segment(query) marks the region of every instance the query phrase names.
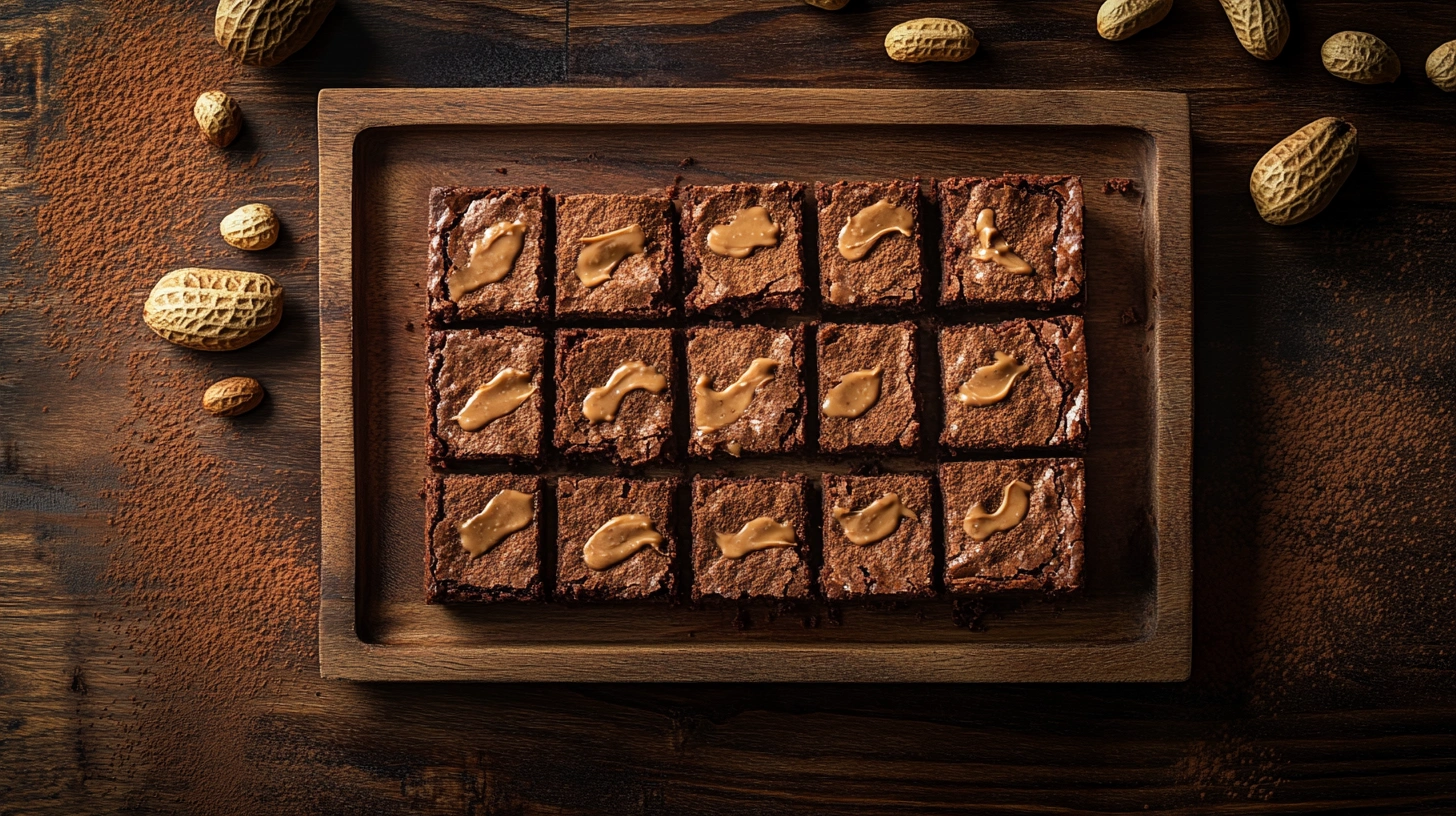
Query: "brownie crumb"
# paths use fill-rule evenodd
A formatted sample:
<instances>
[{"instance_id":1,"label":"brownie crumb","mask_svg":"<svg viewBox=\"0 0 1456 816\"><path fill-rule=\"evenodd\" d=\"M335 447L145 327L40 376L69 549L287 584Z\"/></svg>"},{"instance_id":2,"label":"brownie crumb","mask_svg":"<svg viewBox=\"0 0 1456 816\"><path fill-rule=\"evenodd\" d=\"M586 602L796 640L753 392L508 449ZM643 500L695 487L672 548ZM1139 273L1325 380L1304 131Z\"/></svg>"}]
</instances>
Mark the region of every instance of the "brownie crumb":
<instances>
[{"instance_id":1,"label":"brownie crumb","mask_svg":"<svg viewBox=\"0 0 1456 816\"><path fill-rule=\"evenodd\" d=\"M691 166L695 164L694 158L690 157L686 157L677 164L681 168L686 168Z\"/></svg>"},{"instance_id":2,"label":"brownie crumb","mask_svg":"<svg viewBox=\"0 0 1456 816\"><path fill-rule=\"evenodd\" d=\"M507 174L507 169L504 167L498 167L494 169L496 173L503 175Z\"/></svg>"},{"instance_id":3,"label":"brownie crumb","mask_svg":"<svg viewBox=\"0 0 1456 816\"><path fill-rule=\"evenodd\" d=\"M1121 314L1120 321L1122 325L1129 326L1141 324L1143 319L1139 310L1135 307L1130 306L1124 309Z\"/></svg>"},{"instance_id":4,"label":"brownie crumb","mask_svg":"<svg viewBox=\"0 0 1456 816\"><path fill-rule=\"evenodd\" d=\"M1103 190L1104 194L1110 194L1114 193L1126 195L1134 191L1134 183L1131 178L1107 178L1104 183Z\"/></svg>"}]
</instances>

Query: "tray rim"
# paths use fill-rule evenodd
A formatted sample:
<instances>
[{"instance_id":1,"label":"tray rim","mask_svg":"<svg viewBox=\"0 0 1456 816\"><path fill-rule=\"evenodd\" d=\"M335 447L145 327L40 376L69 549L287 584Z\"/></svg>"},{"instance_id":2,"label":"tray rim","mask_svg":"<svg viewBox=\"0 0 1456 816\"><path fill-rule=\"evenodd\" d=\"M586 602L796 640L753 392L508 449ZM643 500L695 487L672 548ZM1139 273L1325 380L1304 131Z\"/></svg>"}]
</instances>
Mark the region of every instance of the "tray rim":
<instances>
[{"instance_id":1,"label":"tray rim","mask_svg":"<svg viewBox=\"0 0 1456 816\"><path fill-rule=\"evenodd\" d=\"M724 681L885 682L1174 682L1188 679L1192 661L1192 314L1190 130L1188 96L1179 93L1119 91L734 88L462 88L458 89L323 89L318 96L319 183L320 475L321 531L319 645L320 675L326 678L389 681ZM360 638L357 625L357 518L354 383L354 185L356 140L369 129L422 126L601 125L661 124L928 125L1131 128L1150 138L1156 181L1146 191L1150 299L1155 302L1149 336L1154 398L1150 485L1156 534L1156 601L1150 631L1140 640L1115 643L1013 644L741 644L437 646L371 643Z\"/></svg>"}]
</instances>

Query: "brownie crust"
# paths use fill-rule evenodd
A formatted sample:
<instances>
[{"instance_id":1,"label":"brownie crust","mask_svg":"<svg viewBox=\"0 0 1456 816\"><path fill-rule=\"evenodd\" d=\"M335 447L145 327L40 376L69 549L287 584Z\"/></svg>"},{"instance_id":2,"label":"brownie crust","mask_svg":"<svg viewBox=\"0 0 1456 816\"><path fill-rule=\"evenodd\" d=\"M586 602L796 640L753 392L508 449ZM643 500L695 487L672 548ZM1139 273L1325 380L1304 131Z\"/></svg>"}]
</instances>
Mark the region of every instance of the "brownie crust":
<instances>
[{"instance_id":1,"label":"brownie crust","mask_svg":"<svg viewBox=\"0 0 1456 816\"><path fill-rule=\"evenodd\" d=\"M919 444L920 416L916 391L918 360L915 324L906 322L888 325L870 324L825 324L818 329L817 346L819 378L819 446L821 451L834 453L852 451L906 452L916 450ZM854 418L828 416L823 410L823 403L828 393L846 374L878 367L882 368L880 398L864 414Z\"/></svg>"},{"instance_id":2,"label":"brownie crust","mask_svg":"<svg viewBox=\"0 0 1456 816\"><path fill-rule=\"evenodd\" d=\"M556 332L556 403L555 444L562 452L572 455L603 455L623 465L639 465L671 456L676 369L672 333L670 329L567 329ZM668 387L658 394L638 389L625 395L614 420L594 423L585 418L581 407L590 390L605 385L614 371L624 363L637 360L647 363L668 379Z\"/></svg>"},{"instance_id":3,"label":"brownie crust","mask_svg":"<svg viewBox=\"0 0 1456 816\"><path fill-rule=\"evenodd\" d=\"M429 384L430 403L427 448L429 463L438 468L452 463L504 457L518 459L536 458L541 454L543 405L541 393L544 363L544 340L535 329L506 328L486 331L471 329L433 332L430 337ZM515 410L475 431L466 431L454 420L477 389L507 366L530 373L535 392Z\"/></svg>"},{"instance_id":4,"label":"brownie crust","mask_svg":"<svg viewBox=\"0 0 1456 816\"><path fill-rule=\"evenodd\" d=\"M605 477L597 478L562 477L557 486L557 564L556 597L562 600L576 602L634 600L666 600L674 591L674 566L677 552L673 501L679 483L676 479L638 480ZM592 570L583 559L583 548L592 535L605 523L618 515L643 514L651 518L663 539L661 552L648 546L605 571Z\"/></svg>"},{"instance_id":5,"label":"brownie crust","mask_svg":"<svg viewBox=\"0 0 1456 816\"><path fill-rule=\"evenodd\" d=\"M821 298L827 309L912 307L921 304L924 275L919 179L883 182L839 182L832 184L816 183L816 196L818 205L820 277ZM865 257L854 261L846 259L838 249L839 233L852 216L882 200L909 211L913 217L912 234L908 237L896 232L883 236Z\"/></svg>"},{"instance_id":6,"label":"brownie crust","mask_svg":"<svg viewBox=\"0 0 1456 816\"><path fill-rule=\"evenodd\" d=\"M435 187L430 194L428 313L430 324L437 326L469 320L508 316L523 317L542 315L547 311L544 266L550 222L545 187ZM498 221L518 221L525 226L522 249L509 276L465 294L458 303L450 301L446 281L451 269L468 258L472 241Z\"/></svg>"},{"instance_id":7,"label":"brownie crust","mask_svg":"<svg viewBox=\"0 0 1456 816\"><path fill-rule=\"evenodd\" d=\"M539 550L540 540L541 482L537 477L514 475L432 475L426 481L425 595L427 603L482 602L541 599L544 591ZM462 547L456 525L478 514L496 494L508 488L535 496L535 517L529 526L508 536L490 550L474 558Z\"/></svg>"},{"instance_id":8,"label":"brownie crust","mask_svg":"<svg viewBox=\"0 0 1456 816\"><path fill-rule=\"evenodd\" d=\"M681 189L682 214L683 262L689 288L685 305L690 314L747 315L767 309L798 310L804 306L803 213L806 185L794 182L776 182L768 184L739 183L713 187L689 186ZM707 236L713 227L730 221L738 210L762 205L780 230L778 245L758 248L745 259L722 257L707 249Z\"/></svg>"},{"instance_id":9,"label":"brownie crust","mask_svg":"<svg viewBox=\"0 0 1456 816\"><path fill-rule=\"evenodd\" d=\"M803 376L804 354L804 326L777 329L757 326L743 326L735 328L708 327L687 330L690 454L705 458L725 449L728 442L737 442L745 453L785 453L801 451L804 446L803 420L806 404ZM700 376L707 376L709 388L720 392L740 378L755 358L767 358L780 362L775 375L759 387L744 413L738 420L716 430L701 430L693 420L696 410L695 386Z\"/></svg>"},{"instance_id":10,"label":"brownie crust","mask_svg":"<svg viewBox=\"0 0 1456 816\"><path fill-rule=\"evenodd\" d=\"M933 511L931 501L931 478L924 475L901 474L869 477L853 477L823 474L823 543L819 582L823 596L832 602L865 597L908 599L933 597L935 559L932 544ZM897 495L902 505L916 514L918 520L902 517L896 530L888 537L872 544L862 546L849 541L833 511L837 506L858 512L888 493Z\"/></svg>"},{"instance_id":11,"label":"brownie crust","mask_svg":"<svg viewBox=\"0 0 1456 816\"><path fill-rule=\"evenodd\" d=\"M757 598L800 599L809 597L811 586L809 568L804 554L808 551L805 533L805 502L806 480L801 476L786 475L781 478L717 479L694 478L693 487L693 600L745 600ZM737 533L748 522L761 516L767 516L793 529L798 544L794 547L762 549L739 559L724 558L717 543L716 533Z\"/></svg>"},{"instance_id":12,"label":"brownie crust","mask_svg":"<svg viewBox=\"0 0 1456 816\"><path fill-rule=\"evenodd\" d=\"M942 464L939 473L943 502L946 561L944 579L947 590L954 594L972 594L1012 590L1072 591L1081 587L1083 562L1084 463L1079 459L1023 459ZM978 501L986 511L994 513L1000 508L1006 484L1018 479L1032 486L1027 513L1018 525L976 542L964 530L963 523L970 508Z\"/></svg>"},{"instance_id":13,"label":"brownie crust","mask_svg":"<svg viewBox=\"0 0 1456 816\"><path fill-rule=\"evenodd\" d=\"M942 245L943 265L941 302L946 305L1022 305L1045 309L1062 305L1081 305L1083 294L1083 201L1081 179L1076 176L1045 176L1008 174L999 178L960 178L944 180L937 185L943 221ZM1013 251L1034 268L1032 275L1010 273L994 260L978 260L970 254L980 244L975 222L982 208L995 209L997 229Z\"/></svg>"},{"instance_id":14,"label":"brownie crust","mask_svg":"<svg viewBox=\"0 0 1456 816\"><path fill-rule=\"evenodd\" d=\"M1085 445L1088 429L1087 360L1083 319L1074 315L1034 320L1019 319L991 325L972 325L944 329L940 339L944 416L941 443L949 449L1006 451L1040 447L1065 447L1080 451ZM991 405L971 406L957 400L957 390L979 367L993 364L995 351L1013 355L1028 370L1018 378L1005 398Z\"/></svg>"},{"instance_id":15,"label":"brownie crust","mask_svg":"<svg viewBox=\"0 0 1456 816\"><path fill-rule=\"evenodd\" d=\"M663 317L674 313L676 256L671 201L664 195L583 195L556 196L556 314L560 316L601 317ZM581 239L627 227L634 223L641 227L646 239L643 253L624 257L606 282L594 287L586 287L576 274L577 260L583 246Z\"/></svg>"}]
</instances>

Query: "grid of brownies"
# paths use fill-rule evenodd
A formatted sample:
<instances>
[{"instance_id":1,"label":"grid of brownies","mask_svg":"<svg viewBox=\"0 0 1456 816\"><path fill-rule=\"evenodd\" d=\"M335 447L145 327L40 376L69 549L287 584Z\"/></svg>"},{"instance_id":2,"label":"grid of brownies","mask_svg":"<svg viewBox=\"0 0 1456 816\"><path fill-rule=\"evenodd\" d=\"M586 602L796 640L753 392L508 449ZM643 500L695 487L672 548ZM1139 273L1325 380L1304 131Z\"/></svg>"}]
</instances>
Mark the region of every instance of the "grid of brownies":
<instances>
[{"instance_id":1,"label":"grid of brownies","mask_svg":"<svg viewBox=\"0 0 1456 816\"><path fill-rule=\"evenodd\" d=\"M428 480L425 582L428 602L555 600L572 602L908 599L1017 590L1071 591L1082 584L1087 365L1083 331L1082 190L1077 176L1008 176L805 185L793 182L676 187L658 195L552 195L543 187L459 187L434 189L430 199ZM729 478L724 463L751 459L762 476Z\"/></svg>"}]
</instances>

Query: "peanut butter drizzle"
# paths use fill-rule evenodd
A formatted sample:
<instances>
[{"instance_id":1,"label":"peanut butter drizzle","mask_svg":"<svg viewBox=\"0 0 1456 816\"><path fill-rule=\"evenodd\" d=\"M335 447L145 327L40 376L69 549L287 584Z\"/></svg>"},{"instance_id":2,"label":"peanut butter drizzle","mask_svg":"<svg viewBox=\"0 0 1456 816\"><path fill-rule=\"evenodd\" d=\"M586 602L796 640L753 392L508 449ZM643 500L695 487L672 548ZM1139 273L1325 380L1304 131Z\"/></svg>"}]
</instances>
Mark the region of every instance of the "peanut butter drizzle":
<instances>
[{"instance_id":1,"label":"peanut butter drizzle","mask_svg":"<svg viewBox=\"0 0 1456 816\"><path fill-rule=\"evenodd\" d=\"M1007 242L995 225L995 213L993 209L987 208L980 211L977 218L976 225L980 246L973 248L970 253L973 258L984 261L993 260L1012 274L1031 274L1034 270L1030 265L1012 250Z\"/></svg>"},{"instance_id":2,"label":"peanut butter drizzle","mask_svg":"<svg viewBox=\"0 0 1456 816\"><path fill-rule=\"evenodd\" d=\"M707 247L717 255L738 259L747 258L756 248L778 246L781 230L771 219L766 209L761 206L754 206L736 211L728 223L714 226L709 232L707 239Z\"/></svg>"},{"instance_id":3,"label":"peanut butter drizzle","mask_svg":"<svg viewBox=\"0 0 1456 816\"><path fill-rule=\"evenodd\" d=\"M845 375L836 386L830 389L822 405L824 414L831 417L856 418L868 411L880 398L883 367L877 366L871 369L855 371Z\"/></svg>"},{"instance_id":4,"label":"peanut butter drizzle","mask_svg":"<svg viewBox=\"0 0 1456 816\"><path fill-rule=\"evenodd\" d=\"M837 506L833 508L832 513L851 543L862 546L873 544L890 536L896 531L902 518L918 521L918 516L902 504L897 494L888 493L861 510L855 511Z\"/></svg>"},{"instance_id":5,"label":"peanut butter drizzle","mask_svg":"<svg viewBox=\"0 0 1456 816\"><path fill-rule=\"evenodd\" d=\"M522 248L525 226L519 222L500 221L492 225L472 242L469 257L464 265L452 268L446 282L450 300L456 302L465 295L490 283L498 282L511 272Z\"/></svg>"},{"instance_id":6,"label":"peanut butter drizzle","mask_svg":"<svg viewBox=\"0 0 1456 816\"><path fill-rule=\"evenodd\" d=\"M635 224L603 234L580 239L585 246L578 256L576 274L585 287L594 288L610 279L616 266L629 255L643 254L645 246L645 236L640 225Z\"/></svg>"},{"instance_id":7,"label":"peanut butter drizzle","mask_svg":"<svg viewBox=\"0 0 1456 816\"><path fill-rule=\"evenodd\" d=\"M767 516L762 516L749 521L736 533L716 533L716 540L723 557L730 559L740 559L753 552L770 548L795 547L796 539L793 529Z\"/></svg>"},{"instance_id":8,"label":"peanut butter drizzle","mask_svg":"<svg viewBox=\"0 0 1456 816\"><path fill-rule=\"evenodd\" d=\"M583 560L591 570L604 571L628 559L642 549L650 547L660 553L663 536L656 531L653 519L641 514L627 514L614 517L597 529L584 545Z\"/></svg>"},{"instance_id":9,"label":"peanut butter drizzle","mask_svg":"<svg viewBox=\"0 0 1456 816\"><path fill-rule=\"evenodd\" d=\"M714 391L709 386L709 378L705 375L699 376L694 386L695 403L694 410L695 423L699 431L710 431L722 428L738 420L746 410L759 387L773 377L780 362L769 358L755 358L741 377L722 391Z\"/></svg>"},{"instance_id":10,"label":"peanut butter drizzle","mask_svg":"<svg viewBox=\"0 0 1456 816\"><path fill-rule=\"evenodd\" d=\"M452 417L464 431L476 431L497 419L513 412L535 392L537 388L530 382L531 374L511 367L504 367L491 380L477 389L457 415Z\"/></svg>"},{"instance_id":11,"label":"peanut butter drizzle","mask_svg":"<svg viewBox=\"0 0 1456 816\"><path fill-rule=\"evenodd\" d=\"M996 350L995 354L995 363L977 368L969 379L958 388L956 399L964 404L976 407L992 405L1004 399L1021 375L1030 369L1028 365L1018 363L1014 356Z\"/></svg>"},{"instance_id":12,"label":"peanut butter drizzle","mask_svg":"<svg viewBox=\"0 0 1456 816\"><path fill-rule=\"evenodd\" d=\"M732 456L737 457L741 455L742 447L740 443L735 440L729 440L724 446L725 450Z\"/></svg>"},{"instance_id":13,"label":"peanut butter drizzle","mask_svg":"<svg viewBox=\"0 0 1456 816\"><path fill-rule=\"evenodd\" d=\"M1029 494L1033 487L1021 480L1014 480L1005 486L1001 506L993 513L987 513L980 502L975 503L968 512L963 524L964 531L975 541L983 541L995 533L1011 529L1021 523L1025 516L1029 507Z\"/></svg>"},{"instance_id":14,"label":"peanut butter drizzle","mask_svg":"<svg viewBox=\"0 0 1456 816\"><path fill-rule=\"evenodd\" d=\"M912 234L913 218L908 210L891 204L886 200L881 200L862 209L846 221L839 234L838 249L843 257L851 261L862 259L870 252L881 238L891 232L898 232L908 237Z\"/></svg>"},{"instance_id":15,"label":"peanut butter drizzle","mask_svg":"<svg viewBox=\"0 0 1456 816\"><path fill-rule=\"evenodd\" d=\"M667 387L668 380L652 366L640 361L628 361L617 367L603 386L590 389L582 407L583 415L592 423L614 420L622 402L630 392L640 389L659 394Z\"/></svg>"},{"instance_id":16,"label":"peanut butter drizzle","mask_svg":"<svg viewBox=\"0 0 1456 816\"><path fill-rule=\"evenodd\" d=\"M509 489L505 489L493 496L481 512L469 519L456 525L457 531L460 535L462 547L474 558L486 553L511 534L528 526L534 518L534 500L532 495Z\"/></svg>"}]
</instances>

